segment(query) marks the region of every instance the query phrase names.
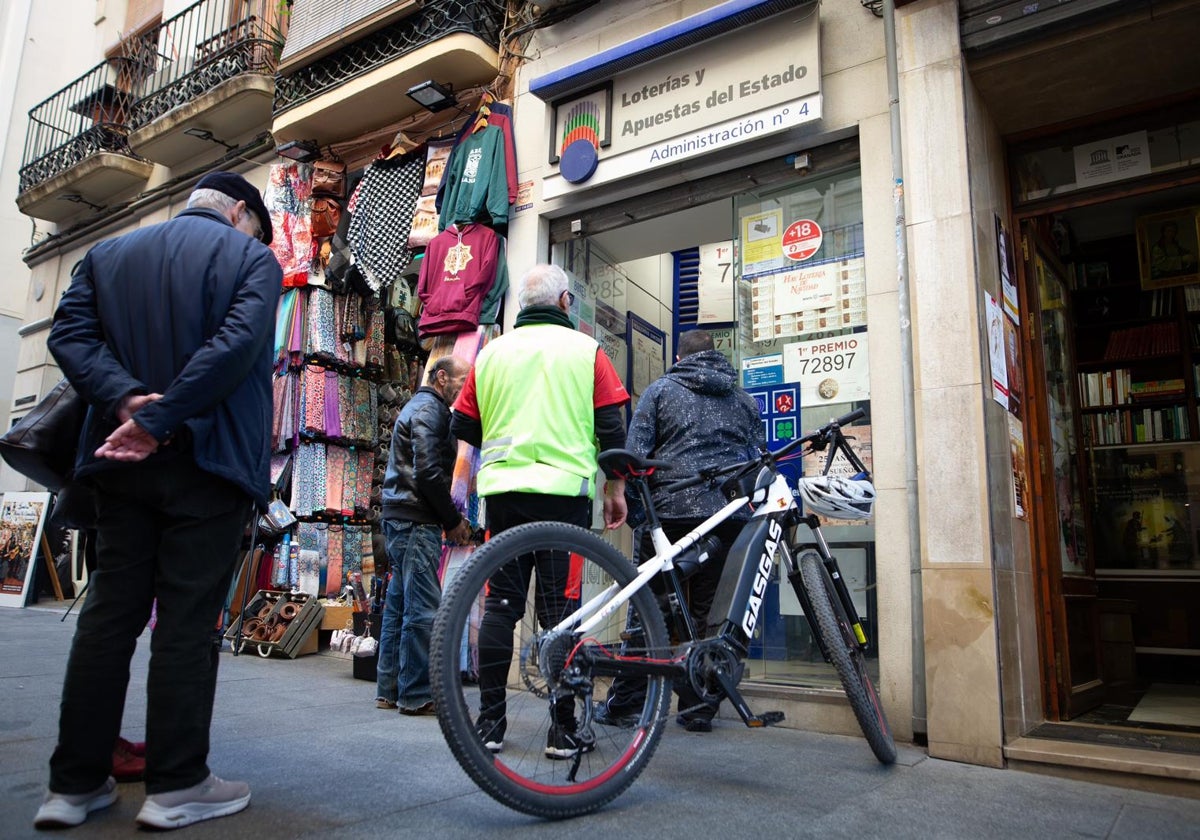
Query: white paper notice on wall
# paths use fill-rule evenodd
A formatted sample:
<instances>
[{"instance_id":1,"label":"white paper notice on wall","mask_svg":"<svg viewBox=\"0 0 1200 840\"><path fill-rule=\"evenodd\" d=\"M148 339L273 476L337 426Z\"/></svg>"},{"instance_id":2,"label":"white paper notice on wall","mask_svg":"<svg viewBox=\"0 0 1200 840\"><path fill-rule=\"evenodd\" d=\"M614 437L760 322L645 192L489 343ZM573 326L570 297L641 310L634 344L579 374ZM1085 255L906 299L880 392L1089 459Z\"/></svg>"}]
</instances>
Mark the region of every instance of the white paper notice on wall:
<instances>
[{"instance_id":1,"label":"white paper notice on wall","mask_svg":"<svg viewBox=\"0 0 1200 840\"><path fill-rule=\"evenodd\" d=\"M697 323L725 323L733 320L733 249L731 241L699 245L698 304Z\"/></svg>"},{"instance_id":2,"label":"white paper notice on wall","mask_svg":"<svg viewBox=\"0 0 1200 840\"><path fill-rule=\"evenodd\" d=\"M992 381L992 398L1008 410L1009 392L1007 374L1007 366L1004 342L1003 317L1000 306L992 295L985 295L986 311L988 330L988 343Z\"/></svg>"},{"instance_id":3,"label":"white paper notice on wall","mask_svg":"<svg viewBox=\"0 0 1200 840\"><path fill-rule=\"evenodd\" d=\"M1151 171L1150 152L1146 130L1074 146L1075 182L1077 187L1084 187L1148 175Z\"/></svg>"}]
</instances>

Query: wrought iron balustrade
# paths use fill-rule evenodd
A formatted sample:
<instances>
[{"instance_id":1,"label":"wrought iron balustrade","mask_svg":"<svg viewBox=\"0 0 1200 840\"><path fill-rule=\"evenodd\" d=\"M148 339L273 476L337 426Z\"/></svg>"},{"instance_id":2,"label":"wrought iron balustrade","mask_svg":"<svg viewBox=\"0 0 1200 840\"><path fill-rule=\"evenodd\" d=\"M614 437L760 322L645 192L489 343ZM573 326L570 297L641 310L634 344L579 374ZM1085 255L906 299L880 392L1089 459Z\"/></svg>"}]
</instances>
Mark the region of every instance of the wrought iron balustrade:
<instances>
[{"instance_id":1,"label":"wrought iron balustrade","mask_svg":"<svg viewBox=\"0 0 1200 840\"><path fill-rule=\"evenodd\" d=\"M276 79L274 114L310 100L353 79L451 33L461 32L474 35L494 49L499 47L499 36L505 14L504 0L426 0L422 7L413 14L377 30L331 54Z\"/></svg>"},{"instance_id":2,"label":"wrought iron balustrade","mask_svg":"<svg viewBox=\"0 0 1200 840\"><path fill-rule=\"evenodd\" d=\"M140 128L180 105L193 101L226 80L248 73L273 76L286 31L286 22L280 16L278 0L200 0L187 9L140 35L126 40L123 46L124 59L136 74L134 89L136 96L130 112L128 124L130 130Z\"/></svg>"},{"instance_id":3,"label":"wrought iron balustrade","mask_svg":"<svg viewBox=\"0 0 1200 840\"><path fill-rule=\"evenodd\" d=\"M31 109L19 178L19 192L23 193L59 174L97 153L107 151L135 157L127 145L128 113L132 99L128 75L121 64L102 63Z\"/></svg>"}]
</instances>

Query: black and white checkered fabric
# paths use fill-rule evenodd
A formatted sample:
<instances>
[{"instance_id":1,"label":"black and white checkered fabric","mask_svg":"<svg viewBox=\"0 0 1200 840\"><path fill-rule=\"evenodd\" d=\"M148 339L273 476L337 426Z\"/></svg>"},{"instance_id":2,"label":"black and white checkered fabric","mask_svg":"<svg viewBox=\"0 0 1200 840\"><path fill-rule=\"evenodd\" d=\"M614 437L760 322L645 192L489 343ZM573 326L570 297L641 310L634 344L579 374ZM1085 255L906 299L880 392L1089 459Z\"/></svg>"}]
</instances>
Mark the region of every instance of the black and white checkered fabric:
<instances>
[{"instance_id":1,"label":"black and white checkered fabric","mask_svg":"<svg viewBox=\"0 0 1200 840\"><path fill-rule=\"evenodd\" d=\"M395 159L375 161L366 169L348 232L348 239L355 261L363 271L369 285L376 291L391 284L411 261L413 251L407 246L413 217L424 178L425 155L411 153Z\"/></svg>"}]
</instances>

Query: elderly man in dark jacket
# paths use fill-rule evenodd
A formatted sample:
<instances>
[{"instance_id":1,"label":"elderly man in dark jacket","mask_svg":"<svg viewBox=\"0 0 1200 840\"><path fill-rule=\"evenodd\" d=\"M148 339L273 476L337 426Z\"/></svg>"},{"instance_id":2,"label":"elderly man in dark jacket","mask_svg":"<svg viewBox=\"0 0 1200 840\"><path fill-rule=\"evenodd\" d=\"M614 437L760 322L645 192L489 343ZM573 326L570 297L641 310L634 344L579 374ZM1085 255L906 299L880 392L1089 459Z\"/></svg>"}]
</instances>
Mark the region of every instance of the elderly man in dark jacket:
<instances>
[{"instance_id":1,"label":"elderly man in dark jacket","mask_svg":"<svg viewBox=\"0 0 1200 840\"><path fill-rule=\"evenodd\" d=\"M213 632L233 574L244 529L254 504L268 503L273 322L283 274L270 249L271 220L258 191L238 174L217 171L202 178L178 217L98 244L78 263L57 311L48 344L62 371L89 405L77 462L77 477L95 487L99 560L78 624L64 682L58 744L50 762L50 790L34 821L38 828L76 825L117 799L110 763L122 716L132 653L157 597L158 620L152 636L147 691L145 801L136 821L152 828L173 828L239 811L250 802L246 784L220 780L208 770L207 759L220 638Z\"/></svg>"},{"instance_id":2,"label":"elderly man in dark jacket","mask_svg":"<svg viewBox=\"0 0 1200 840\"><path fill-rule=\"evenodd\" d=\"M459 395L471 367L456 356L445 356L430 365L426 384L403 407L394 426L382 493L383 521L387 555L391 572L382 620L377 670L377 706L410 715L434 714L429 672L429 650L432 622L440 601L438 574L443 530L450 542L467 543L471 528L449 494L457 444L450 431L450 406Z\"/></svg>"},{"instance_id":3,"label":"elderly man in dark jacket","mask_svg":"<svg viewBox=\"0 0 1200 840\"><path fill-rule=\"evenodd\" d=\"M669 484L708 468L719 467L753 458L767 444L756 401L739 386L736 371L722 354L715 350L711 334L699 329L686 332L679 338L677 363L647 388L637 403L627 435L626 448L643 457L669 462L671 467L656 469L650 480L653 503L667 537L675 542L727 504L719 490L702 484L677 493L665 490ZM728 549L751 514L748 507L720 525L714 532L722 546L708 558L696 573L684 581L688 609L698 633L704 633ZM596 722L608 725L632 725L644 701L645 681L615 680L606 702L596 705ZM702 702L688 683L676 683L680 712L677 721L691 732L710 732L716 709ZM648 531L643 533L639 551L642 562L654 556L655 551Z\"/></svg>"}]
</instances>

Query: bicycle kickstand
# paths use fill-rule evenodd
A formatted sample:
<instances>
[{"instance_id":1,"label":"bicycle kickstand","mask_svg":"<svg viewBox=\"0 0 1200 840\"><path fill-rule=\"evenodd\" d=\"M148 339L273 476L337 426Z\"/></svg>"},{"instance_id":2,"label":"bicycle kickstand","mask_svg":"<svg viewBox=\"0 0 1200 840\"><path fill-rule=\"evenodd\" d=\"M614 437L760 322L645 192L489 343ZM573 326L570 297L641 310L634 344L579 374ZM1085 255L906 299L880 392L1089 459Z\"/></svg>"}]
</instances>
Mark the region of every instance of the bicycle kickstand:
<instances>
[{"instance_id":1,"label":"bicycle kickstand","mask_svg":"<svg viewBox=\"0 0 1200 840\"><path fill-rule=\"evenodd\" d=\"M785 716L782 711L770 711L757 715L751 712L745 700L737 689L728 673L723 669L718 669L715 673L716 678L725 693L747 726L753 728L759 728L783 722Z\"/></svg>"}]
</instances>

